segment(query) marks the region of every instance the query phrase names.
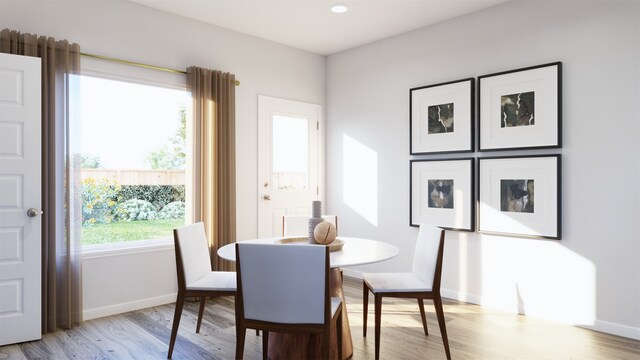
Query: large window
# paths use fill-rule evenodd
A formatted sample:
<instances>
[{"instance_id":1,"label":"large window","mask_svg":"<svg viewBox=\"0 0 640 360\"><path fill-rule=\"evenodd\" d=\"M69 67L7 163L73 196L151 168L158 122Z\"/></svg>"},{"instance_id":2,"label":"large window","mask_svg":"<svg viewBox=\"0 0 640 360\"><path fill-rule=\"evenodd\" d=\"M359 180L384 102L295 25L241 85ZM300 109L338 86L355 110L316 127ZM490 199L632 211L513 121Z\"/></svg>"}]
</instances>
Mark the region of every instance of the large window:
<instances>
[{"instance_id":1,"label":"large window","mask_svg":"<svg viewBox=\"0 0 640 360\"><path fill-rule=\"evenodd\" d=\"M83 75L80 82L79 103L79 118L77 131L80 135L81 168L82 236L82 245L92 245L165 238L172 237L172 229L185 224L185 185L187 157L187 113L192 100L186 91L163 87Z\"/></svg>"}]
</instances>

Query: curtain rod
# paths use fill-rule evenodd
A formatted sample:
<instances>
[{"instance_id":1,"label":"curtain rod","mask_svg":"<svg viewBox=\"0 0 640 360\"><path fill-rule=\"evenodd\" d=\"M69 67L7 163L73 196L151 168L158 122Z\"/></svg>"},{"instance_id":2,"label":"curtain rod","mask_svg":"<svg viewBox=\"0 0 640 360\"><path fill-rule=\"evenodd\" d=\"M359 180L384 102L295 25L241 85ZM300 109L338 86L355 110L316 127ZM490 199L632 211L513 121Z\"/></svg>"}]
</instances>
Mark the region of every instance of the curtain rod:
<instances>
[{"instance_id":1,"label":"curtain rod","mask_svg":"<svg viewBox=\"0 0 640 360\"><path fill-rule=\"evenodd\" d=\"M179 70L151 65L120 59L104 56L87 53L81 52L80 55L93 58L125 64L135 66L156 70L186 75L188 73L185 71ZM238 86L240 85L240 81L235 79L235 85Z\"/></svg>"}]
</instances>

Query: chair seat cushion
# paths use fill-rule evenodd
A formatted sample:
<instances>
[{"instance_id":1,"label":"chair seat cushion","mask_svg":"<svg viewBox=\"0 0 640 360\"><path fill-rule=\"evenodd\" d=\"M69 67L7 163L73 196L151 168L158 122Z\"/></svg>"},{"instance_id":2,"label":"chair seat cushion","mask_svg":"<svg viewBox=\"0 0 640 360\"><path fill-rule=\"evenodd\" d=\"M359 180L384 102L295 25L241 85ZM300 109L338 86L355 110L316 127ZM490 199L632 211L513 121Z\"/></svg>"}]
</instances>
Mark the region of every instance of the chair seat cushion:
<instances>
[{"instance_id":1,"label":"chair seat cushion","mask_svg":"<svg viewBox=\"0 0 640 360\"><path fill-rule=\"evenodd\" d=\"M414 274L412 273L363 273L363 279L374 293L391 292L427 292L432 290L431 285L426 283Z\"/></svg>"},{"instance_id":2,"label":"chair seat cushion","mask_svg":"<svg viewBox=\"0 0 640 360\"><path fill-rule=\"evenodd\" d=\"M236 291L236 272L213 271L188 285L185 287L189 290L204 290L227 291Z\"/></svg>"}]
</instances>

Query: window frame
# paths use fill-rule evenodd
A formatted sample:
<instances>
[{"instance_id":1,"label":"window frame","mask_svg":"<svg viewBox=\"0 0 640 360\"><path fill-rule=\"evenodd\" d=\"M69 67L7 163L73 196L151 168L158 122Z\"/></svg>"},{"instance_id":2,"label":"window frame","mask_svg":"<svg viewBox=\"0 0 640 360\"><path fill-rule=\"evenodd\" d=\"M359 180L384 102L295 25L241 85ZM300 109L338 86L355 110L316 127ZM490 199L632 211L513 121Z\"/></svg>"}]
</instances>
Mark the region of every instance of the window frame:
<instances>
[{"instance_id":1,"label":"window frame","mask_svg":"<svg viewBox=\"0 0 640 360\"><path fill-rule=\"evenodd\" d=\"M186 74L181 74L150 69L92 58L82 58L79 76L86 76L110 80L183 91L187 93ZM159 251L174 248L173 236L155 239L146 239L118 242L106 244L86 245L81 246L82 259L97 258L111 256ZM185 166L185 224L193 223L192 189L193 169L189 166ZM193 137L192 106L187 106L186 136L188 148L192 146L190 139ZM187 151L186 164L192 164L192 151ZM80 236L78 241L83 241Z\"/></svg>"}]
</instances>

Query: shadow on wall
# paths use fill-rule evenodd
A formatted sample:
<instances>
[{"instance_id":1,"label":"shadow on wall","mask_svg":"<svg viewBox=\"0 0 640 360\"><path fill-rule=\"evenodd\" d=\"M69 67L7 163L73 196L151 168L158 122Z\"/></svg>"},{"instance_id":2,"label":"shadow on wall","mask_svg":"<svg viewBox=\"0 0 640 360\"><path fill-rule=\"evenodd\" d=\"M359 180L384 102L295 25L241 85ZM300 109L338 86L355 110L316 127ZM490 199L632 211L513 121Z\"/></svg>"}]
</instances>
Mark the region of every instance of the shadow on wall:
<instances>
[{"instance_id":1,"label":"shadow on wall","mask_svg":"<svg viewBox=\"0 0 640 360\"><path fill-rule=\"evenodd\" d=\"M349 136L343 133L343 202L368 222L376 228L378 225L378 153Z\"/></svg>"}]
</instances>

